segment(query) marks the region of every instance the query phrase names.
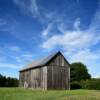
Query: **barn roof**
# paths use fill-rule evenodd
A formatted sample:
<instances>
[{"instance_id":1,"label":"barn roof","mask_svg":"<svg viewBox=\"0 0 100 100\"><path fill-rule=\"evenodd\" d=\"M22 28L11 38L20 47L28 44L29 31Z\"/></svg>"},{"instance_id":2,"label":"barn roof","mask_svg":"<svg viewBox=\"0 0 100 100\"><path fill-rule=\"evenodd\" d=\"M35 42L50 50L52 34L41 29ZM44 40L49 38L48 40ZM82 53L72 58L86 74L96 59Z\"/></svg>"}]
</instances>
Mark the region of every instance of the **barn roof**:
<instances>
[{"instance_id":1,"label":"barn roof","mask_svg":"<svg viewBox=\"0 0 100 100\"><path fill-rule=\"evenodd\" d=\"M20 72L23 71L35 68L40 67L45 65L58 54L60 53L61 55L61 52L59 51L57 52L56 52L46 57L44 57L38 60L34 61L26 66L23 66L25 67L21 69ZM66 59L65 58L65 60L66 60Z\"/></svg>"}]
</instances>

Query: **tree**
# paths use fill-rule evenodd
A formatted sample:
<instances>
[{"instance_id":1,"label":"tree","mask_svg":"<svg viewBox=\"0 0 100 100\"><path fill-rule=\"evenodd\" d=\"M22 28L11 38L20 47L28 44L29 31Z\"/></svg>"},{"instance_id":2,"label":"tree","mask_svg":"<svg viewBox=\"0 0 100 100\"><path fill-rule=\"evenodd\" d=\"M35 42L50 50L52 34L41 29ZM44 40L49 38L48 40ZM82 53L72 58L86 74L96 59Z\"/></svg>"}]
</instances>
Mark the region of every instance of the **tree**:
<instances>
[{"instance_id":1,"label":"tree","mask_svg":"<svg viewBox=\"0 0 100 100\"><path fill-rule=\"evenodd\" d=\"M72 63L71 66L71 82L84 80L89 79L91 79L91 76L88 72L86 65L82 64L84 63L77 62L76 63Z\"/></svg>"},{"instance_id":2,"label":"tree","mask_svg":"<svg viewBox=\"0 0 100 100\"><path fill-rule=\"evenodd\" d=\"M6 81L7 81L5 76L2 76L0 73L0 87L4 87L6 85Z\"/></svg>"},{"instance_id":3,"label":"tree","mask_svg":"<svg viewBox=\"0 0 100 100\"><path fill-rule=\"evenodd\" d=\"M18 85L18 79L9 77L6 77L0 74L0 87L17 87Z\"/></svg>"}]
</instances>

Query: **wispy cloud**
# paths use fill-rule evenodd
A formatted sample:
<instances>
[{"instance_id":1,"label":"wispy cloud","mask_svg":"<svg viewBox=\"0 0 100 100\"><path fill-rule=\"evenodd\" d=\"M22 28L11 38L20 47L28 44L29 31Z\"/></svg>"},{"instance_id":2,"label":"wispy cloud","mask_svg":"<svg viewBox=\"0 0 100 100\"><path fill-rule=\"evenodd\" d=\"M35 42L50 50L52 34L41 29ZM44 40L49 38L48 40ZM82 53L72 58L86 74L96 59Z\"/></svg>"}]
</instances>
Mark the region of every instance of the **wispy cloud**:
<instances>
[{"instance_id":1,"label":"wispy cloud","mask_svg":"<svg viewBox=\"0 0 100 100\"><path fill-rule=\"evenodd\" d=\"M46 40L42 45L43 48L48 48L46 49L52 48L56 46L63 46L64 48L68 48L72 49L70 48L80 49L89 47L96 44L100 42L100 35L93 34L88 31L67 31L69 32L65 31L67 32L61 35L55 35Z\"/></svg>"},{"instance_id":2,"label":"wispy cloud","mask_svg":"<svg viewBox=\"0 0 100 100\"><path fill-rule=\"evenodd\" d=\"M77 19L73 22L73 26L71 30L67 30L66 26L67 26L66 24L62 22L63 23L59 23L58 28L58 30L63 34L59 34L53 35L49 37L45 40L44 41L42 45L40 46L46 50L51 50L60 46L61 46L62 49L64 53L68 58L70 62L82 62L87 65L88 65L89 72L93 73L92 74L92 75L96 75L96 73L94 73L92 69L95 67L93 66L99 66L94 64L97 63L96 62L100 60L100 53L98 49L96 50L95 48L95 51L91 50L91 48L99 44L100 44L100 23L99 25L100 19L100 8L98 8L97 12L96 12L91 21L91 23L88 29L83 30L80 28L81 24L81 19L79 18L75 18ZM94 77L96 76L91 76ZM93 64L91 64L92 62ZM98 70L98 67L97 68Z\"/></svg>"},{"instance_id":3,"label":"wispy cloud","mask_svg":"<svg viewBox=\"0 0 100 100\"><path fill-rule=\"evenodd\" d=\"M64 22L62 23L58 23L60 27L58 27L58 31L59 30L64 34L57 35L57 34L52 36L48 38L43 42L42 47L46 49L50 49L58 46L62 46L64 48L69 49L69 50L74 48L79 50L85 48L87 49L94 45L98 44L99 42L100 44L100 29L99 31L100 26L99 21L100 23L100 6L97 11L93 17L89 28L85 30L81 30L80 28L80 24L81 24L80 18L76 18L75 22L73 22L73 28L70 30L68 30L64 27L67 26Z\"/></svg>"},{"instance_id":4,"label":"wispy cloud","mask_svg":"<svg viewBox=\"0 0 100 100\"><path fill-rule=\"evenodd\" d=\"M1 63L0 61L0 68L8 68L19 69L22 65L13 64L7 63Z\"/></svg>"},{"instance_id":5,"label":"wispy cloud","mask_svg":"<svg viewBox=\"0 0 100 100\"><path fill-rule=\"evenodd\" d=\"M21 48L18 46L5 46L4 48L12 51L17 52L21 51Z\"/></svg>"},{"instance_id":6,"label":"wispy cloud","mask_svg":"<svg viewBox=\"0 0 100 100\"><path fill-rule=\"evenodd\" d=\"M33 58L31 57L36 56L31 53L28 53L26 54L21 55L24 57Z\"/></svg>"},{"instance_id":7,"label":"wispy cloud","mask_svg":"<svg viewBox=\"0 0 100 100\"><path fill-rule=\"evenodd\" d=\"M17 62L22 63L24 64L34 60L35 55L31 53L27 53L23 52L23 53L19 55L21 56L16 56L15 59Z\"/></svg>"},{"instance_id":8,"label":"wispy cloud","mask_svg":"<svg viewBox=\"0 0 100 100\"><path fill-rule=\"evenodd\" d=\"M51 27L52 29L52 24L48 24L47 28L43 30L42 34L43 36L47 36L50 32Z\"/></svg>"},{"instance_id":9,"label":"wispy cloud","mask_svg":"<svg viewBox=\"0 0 100 100\"><path fill-rule=\"evenodd\" d=\"M3 46L4 47L0 48L0 56L1 54L0 59L0 67L5 68L20 69L21 67L34 59L35 54L34 54L31 52L25 50L18 46L13 46L15 45L11 46L12 45L8 46L9 45L5 46L7 45Z\"/></svg>"},{"instance_id":10,"label":"wispy cloud","mask_svg":"<svg viewBox=\"0 0 100 100\"><path fill-rule=\"evenodd\" d=\"M23 0L14 0L14 3L20 7L22 12L30 14L34 17L39 17L39 11L36 0L27 0L29 1Z\"/></svg>"},{"instance_id":11,"label":"wispy cloud","mask_svg":"<svg viewBox=\"0 0 100 100\"><path fill-rule=\"evenodd\" d=\"M21 12L27 14L36 19L39 21L43 28L44 28L46 25L48 29L48 24L51 23L52 23L52 21L56 20L57 16L58 17L55 11L51 11L47 9L43 6L42 5L40 6L37 1L38 0L13 0L16 5L21 9Z\"/></svg>"},{"instance_id":12,"label":"wispy cloud","mask_svg":"<svg viewBox=\"0 0 100 100\"><path fill-rule=\"evenodd\" d=\"M19 69L25 65L26 64L32 61L33 61L35 55L31 53L27 53L24 51L22 52L21 50L19 53L10 55L11 56L8 55L9 53L5 55L2 55L0 58L0 68L6 68Z\"/></svg>"},{"instance_id":13,"label":"wispy cloud","mask_svg":"<svg viewBox=\"0 0 100 100\"><path fill-rule=\"evenodd\" d=\"M77 30L81 29L80 28L80 18L77 18L74 24L74 28Z\"/></svg>"},{"instance_id":14,"label":"wispy cloud","mask_svg":"<svg viewBox=\"0 0 100 100\"><path fill-rule=\"evenodd\" d=\"M75 53L71 54L70 60L72 61L70 62L76 62L81 61L79 62L87 63L95 61L100 59L100 55L99 51L94 52L89 49L84 49L86 50L82 50Z\"/></svg>"},{"instance_id":15,"label":"wispy cloud","mask_svg":"<svg viewBox=\"0 0 100 100\"><path fill-rule=\"evenodd\" d=\"M37 45L40 43L41 46L43 51L51 51L51 49L57 48L61 47L62 51L64 51L65 55L69 57L71 61L81 61L87 63L90 61L95 61L99 59L100 59L99 55L100 56L98 51L96 50L94 53L91 49L91 48L100 43L100 23L99 25L100 19L100 8L98 8L98 9L94 16L91 20L91 23L88 29L83 30L81 29L82 25L83 24L84 24L83 27L88 27L88 25L84 25L89 21L83 23L83 22L80 21L84 19L81 15L84 14L84 16L88 12L84 13L85 11L84 6L79 12L78 8L82 8L78 5L81 5L79 0L77 0L73 2L62 2L61 0L61 6L59 7L55 5L50 5L56 3L55 0L53 3L53 0L49 6L51 7L47 7L46 3L36 0L13 0L15 5L17 6L16 9L21 11L21 13L27 15L25 14L29 15L25 17L29 18L29 16L33 18L34 19L33 22L33 24L35 19L35 23L38 22L42 30L38 30L40 34L36 34L34 37L36 37L36 40L31 40L31 37L35 34L30 34L26 33L27 29L24 30L18 26L24 25L20 23L20 25L15 25L15 22L11 21L12 20L7 20L3 18L0 19L0 30L8 31L10 31L7 33L9 33L25 44L26 42L28 45L32 45L30 41L34 41L36 42L38 37L38 36L42 37L38 39L39 40ZM24 63L31 61L34 57L35 55L30 53L26 53L22 48L16 45L11 45L13 46L5 46L4 50L0 48L3 52L4 51L2 54L3 56L4 53L5 57L1 56L0 61L2 66L5 66L10 68L9 66L16 68L17 68L16 63L14 67L14 64L9 62L10 63L6 62L6 56L7 56L8 61L10 58L13 63L13 61L20 64L21 65ZM34 31L34 33L35 33L34 29L32 32ZM80 12L81 10L82 14ZM20 18L20 17L21 16L17 17ZM32 24L30 23L29 23L30 25ZM27 26L28 25L24 26L27 27ZM43 43L41 42L42 40L43 42ZM6 50L7 52L7 53L5 52ZM1 27L4 26L6 27ZM29 38L30 38L30 39L26 39ZM34 49L35 45L33 48Z\"/></svg>"}]
</instances>

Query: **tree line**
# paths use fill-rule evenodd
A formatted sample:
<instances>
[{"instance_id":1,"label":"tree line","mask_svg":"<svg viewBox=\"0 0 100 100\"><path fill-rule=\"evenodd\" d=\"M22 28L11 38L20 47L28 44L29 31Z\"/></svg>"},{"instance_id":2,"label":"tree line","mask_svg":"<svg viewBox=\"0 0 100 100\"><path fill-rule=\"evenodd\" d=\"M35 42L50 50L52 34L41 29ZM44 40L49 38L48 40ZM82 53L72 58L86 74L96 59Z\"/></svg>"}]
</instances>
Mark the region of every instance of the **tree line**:
<instances>
[{"instance_id":1,"label":"tree line","mask_svg":"<svg viewBox=\"0 0 100 100\"><path fill-rule=\"evenodd\" d=\"M7 77L0 74L0 87L17 87L18 85L18 79L16 78Z\"/></svg>"}]
</instances>

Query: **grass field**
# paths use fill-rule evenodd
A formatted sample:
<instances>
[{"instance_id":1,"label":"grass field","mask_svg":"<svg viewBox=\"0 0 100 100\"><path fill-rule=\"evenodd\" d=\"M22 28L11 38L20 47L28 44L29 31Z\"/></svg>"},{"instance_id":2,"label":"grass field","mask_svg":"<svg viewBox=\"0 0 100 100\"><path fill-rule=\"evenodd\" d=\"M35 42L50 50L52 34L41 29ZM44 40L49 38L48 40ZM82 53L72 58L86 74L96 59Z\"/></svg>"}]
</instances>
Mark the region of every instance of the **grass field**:
<instances>
[{"instance_id":1,"label":"grass field","mask_svg":"<svg viewBox=\"0 0 100 100\"><path fill-rule=\"evenodd\" d=\"M100 91L94 90L79 90L63 91L53 91L49 90L51 91L36 90L25 89L17 88L0 88L0 100L100 100Z\"/></svg>"}]
</instances>

